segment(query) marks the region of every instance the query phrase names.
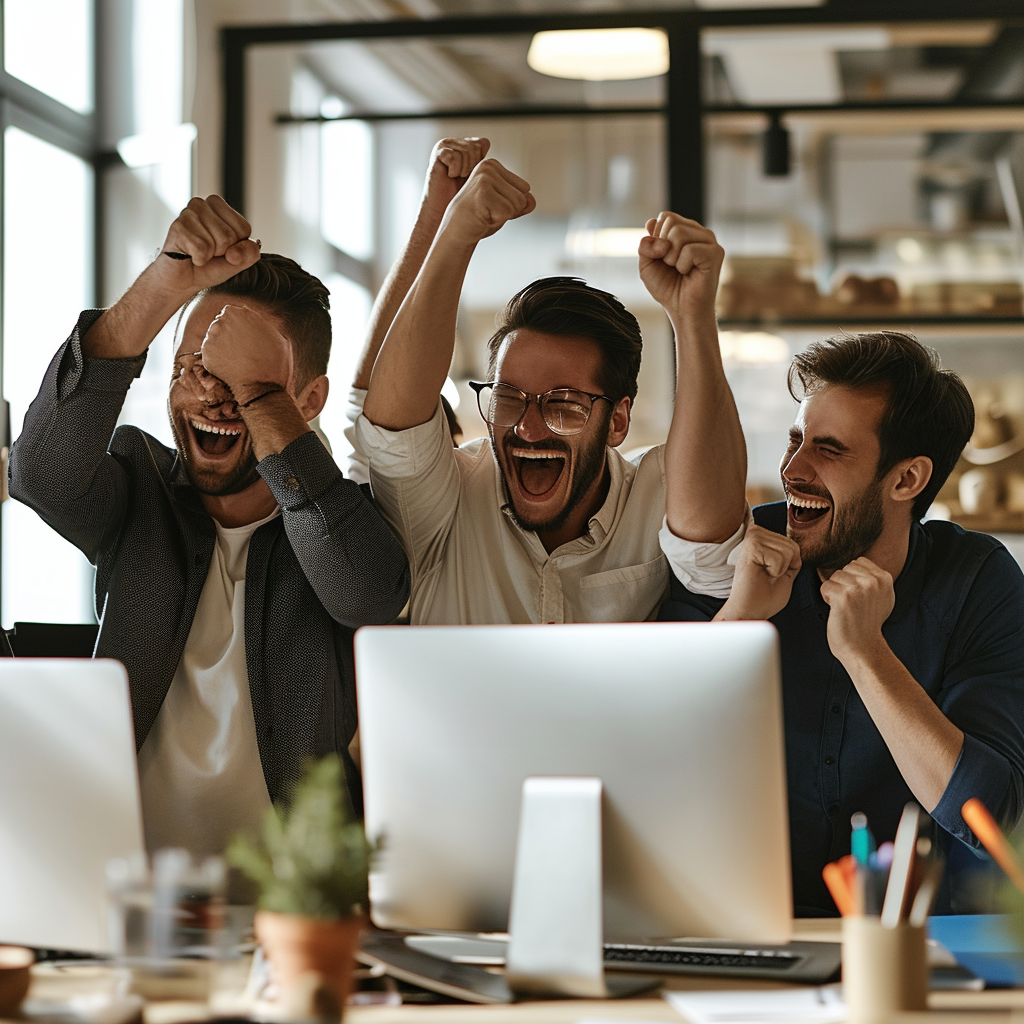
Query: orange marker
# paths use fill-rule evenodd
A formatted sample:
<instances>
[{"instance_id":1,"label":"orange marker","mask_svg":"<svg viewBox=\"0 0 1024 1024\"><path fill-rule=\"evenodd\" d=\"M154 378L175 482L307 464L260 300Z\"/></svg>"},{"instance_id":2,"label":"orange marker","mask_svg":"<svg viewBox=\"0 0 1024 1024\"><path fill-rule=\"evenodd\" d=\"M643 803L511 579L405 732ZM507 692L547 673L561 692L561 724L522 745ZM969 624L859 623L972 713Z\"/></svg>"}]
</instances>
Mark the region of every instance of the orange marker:
<instances>
[{"instance_id":1,"label":"orange marker","mask_svg":"<svg viewBox=\"0 0 1024 1024\"><path fill-rule=\"evenodd\" d=\"M842 916L850 916L856 913L853 895L845 873L839 863L830 863L825 865L822 872L823 878L836 905Z\"/></svg>"},{"instance_id":2,"label":"orange marker","mask_svg":"<svg viewBox=\"0 0 1024 1024\"><path fill-rule=\"evenodd\" d=\"M1018 890L1024 893L1024 872L1014 853L997 824L980 800L973 798L964 803L962 810L963 818L993 858L1004 871Z\"/></svg>"}]
</instances>

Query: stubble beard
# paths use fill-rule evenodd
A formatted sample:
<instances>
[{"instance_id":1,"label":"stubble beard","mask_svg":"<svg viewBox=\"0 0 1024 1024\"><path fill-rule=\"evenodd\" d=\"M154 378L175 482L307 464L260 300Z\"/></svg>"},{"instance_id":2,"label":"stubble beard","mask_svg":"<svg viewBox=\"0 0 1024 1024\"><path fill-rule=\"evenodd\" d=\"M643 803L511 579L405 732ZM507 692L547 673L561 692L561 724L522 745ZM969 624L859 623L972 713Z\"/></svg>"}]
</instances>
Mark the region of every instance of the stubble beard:
<instances>
[{"instance_id":1,"label":"stubble beard","mask_svg":"<svg viewBox=\"0 0 1024 1024\"><path fill-rule=\"evenodd\" d=\"M178 456L192 486L200 493L214 497L222 497L239 493L249 488L260 478L257 469L257 460L254 452L250 449L247 455L226 472L199 470L194 466L188 453L188 449L182 435L182 430L172 413L171 424ZM244 443L239 439L238 444Z\"/></svg>"},{"instance_id":2,"label":"stubble beard","mask_svg":"<svg viewBox=\"0 0 1024 1024\"><path fill-rule=\"evenodd\" d=\"M805 550L801 546L801 557L803 564L827 573L835 572L866 553L881 535L884 524L882 496L882 481L877 479L855 498L841 507L837 507L833 501L833 519L828 537L817 546Z\"/></svg>"},{"instance_id":3,"label":"stubble beard","mask_svg":"<svg viewBox=\"0 0 1024 1024\"><path fill-rule=\"evenodd\" d=\"M604 420L594 432L593 437L572 456L570 447L566 444L566 470L572 469L573 478L569 493L562 508L548 520L540 522L528 521L521 516L510 498L508 506L513 519L521 529L540 533L554 531L563 527L580 503L587 491L603 471L607 436L607 429L611 414L605 414ZM531 447L513 439L511 431L503 440L506 458L510 471L514 472L514 459L508 450L512 447ZM492 453L501 473L506 496L511 493L504 466L498 454L492 432L489 436Z\"/></svg>"}]
</instances>

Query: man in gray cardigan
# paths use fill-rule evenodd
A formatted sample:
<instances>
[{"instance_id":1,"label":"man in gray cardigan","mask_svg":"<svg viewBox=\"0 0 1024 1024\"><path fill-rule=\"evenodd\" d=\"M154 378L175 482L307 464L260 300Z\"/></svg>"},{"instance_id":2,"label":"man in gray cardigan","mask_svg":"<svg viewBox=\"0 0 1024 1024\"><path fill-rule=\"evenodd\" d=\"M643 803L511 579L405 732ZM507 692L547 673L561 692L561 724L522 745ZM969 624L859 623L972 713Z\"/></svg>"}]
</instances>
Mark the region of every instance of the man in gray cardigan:
<instances>
[{"instance_id":1,"label":"man in gray cardigan","mask_svg":"<svg viewBox=\"0 0 1024 1024\"><path fill-rule=\"evenodd\" d=\"M34 509L96 565L96 606L101 625L94 654L124 662L130 681L148 847L183 846L200 855L220 851L232 832L254 828L269 803L287 798L306 756L346 751L357 725L350 636L357 626L393 620L409 595L408 567L400 545L359 485L345 478L308 424L325 405L330 337L328 294L322 283L282 256L261 255L247 222L220 198L194 199L171 225L161 253L111 309L86 312L52 362L11 454L11 494ZM168 404L177 449L170 449L134 426L115 427L129 384L140 374L151 341L176 311L183 310Z\"/></svg>"}]
</instances>

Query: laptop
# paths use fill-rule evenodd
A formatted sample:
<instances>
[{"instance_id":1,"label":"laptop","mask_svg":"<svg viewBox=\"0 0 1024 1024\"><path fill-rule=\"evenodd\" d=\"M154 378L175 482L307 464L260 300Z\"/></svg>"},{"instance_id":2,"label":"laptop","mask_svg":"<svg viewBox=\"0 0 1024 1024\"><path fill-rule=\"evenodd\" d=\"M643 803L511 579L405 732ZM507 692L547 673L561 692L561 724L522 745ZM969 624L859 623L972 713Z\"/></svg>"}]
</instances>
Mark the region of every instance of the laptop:
<instances>
[{"instance_id":1,"label":"laptop","mask_svg":"<svg viewBox=\"0 0 1024 1024\"><path fill-rule=\"evenodd\" d=\"M469 1000L504 1001L509 990L482 968L503 962L507 947L491 933L507 932L517 866L517 837L525 779L589 777L602 780L603 905L594 912L603 922L605 968L620 971L715 973L787 981L821 981L834 978L839 966L838 944L788 942L792 930L788 826L777 634L767 623L638 623L537 626L374 627L358 630L355 642L367 834L384 841L370 880L371 916L377 927L421 935L374 933L364 939L363 954L405 978ZM558 886L532 903L558 899ZM551 858L541 849L541 874Z\"/></svg>"},{"instance_id":2,"label":"laptop","mask_svg":"<svg viewBox=\"0 0 1024 1024\"><path fill-rule=\"evenodd\" d=\"M111 858L145 854L144 838L127 674L121 664L113 660L0 658L0 943L100 954L111 952L105 879L105 866Z\"/></svg>"}]
</instances>

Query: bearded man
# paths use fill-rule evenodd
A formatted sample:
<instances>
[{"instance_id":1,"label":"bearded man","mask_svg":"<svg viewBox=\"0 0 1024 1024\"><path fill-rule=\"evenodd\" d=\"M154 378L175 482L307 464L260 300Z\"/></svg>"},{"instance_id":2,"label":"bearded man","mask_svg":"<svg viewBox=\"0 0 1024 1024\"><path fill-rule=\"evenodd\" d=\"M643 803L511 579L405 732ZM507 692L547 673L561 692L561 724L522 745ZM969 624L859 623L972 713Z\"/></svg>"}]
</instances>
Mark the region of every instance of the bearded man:
<instances>
[{"instance_id":1,"label":"bearded man","mask_svg":"<svg viewBox=\"0 0 1024 1024\"><path fill-rule=\"evenodd\" d=\"M445 140L438 151L459 187L450 189L437 228L415 234L391 280L402 282L404 300L375 359L363 413L356 422L357 445L368 459L374 499L405 544L412 576L410 616L413 623L545 623L642 620L654 617L667 591L668 567L657 540L665 509L665 448L654 448L633 465L615 451L627 434L640 364L641 340L638 322L615 297L572 278L541 279L523 289L510 301L490 342L489 380L473 383L489 438L453 449L438 397L453 356L457 311L463 280L476 246L510 220L530 213L537 205L527 182L494 159L483 159L487 140ZM713 302L723 255L709 231L675 214L665 212L650 220L639 250L639 273L648 291L667 311L677 339L679 374L694 377L697 400L676 409L672 430L687 432L694 421L720 423L723 443L743 447L737 420L721 408L732 396L707 382L719 372L703 358L707 338L716 339ZM742 480L724 501L704 449L677 447L681 473L705 481L692 492L706 514L697 536L710 541L743 507Z\"/></svg>"},{"instance_id":2,"label":"bearded man","mask_svg":"<svg viewBox=\"0 0 1024 1024\"><path fill-rule=\"evenodd\" d=\"M915 799L934 818L940 850L980 846L960 814L966 799L977 796L1006 828L1015 825L1024 806L1024 576L999 541L943 521L921 521L972 434L975 411L965 385L913 337L892 330L827 338L796 357L789 373L790 391L800 404L780 469L786 501L760 507L719 544L680 544L688 526L677 517L687 503L668 501L668 527L674 533L672 599L661 612L666 619L770 619L780 633L795 911L812 917L836 912L820 874L824 865L850 852L851 815L864 811L878 840L893 839L904 804ZM745 470L723 448L719 472L735 481ZM963 895L950 890L948 872L936 908L947 913ZM672 495L685 496L685 478Z\"/></svg>"},{"instance_id":3,"label":"bearded man","mask_svg":"<svg viewBox=\"0 0 1024 1024\"><path fill-rule=\"evenodd\" d=\"M96 564L96 611L101 622L94 655L123 661L130 681L147 847L183 846L199 856L220 852L233 832L257 828L270 801L286 801L307 757L346 752L357 726L351 643L356 626L390 621L400 612L408 593L408 566L399 544L360 486L344 477L309 424L325 405L331 333L328 292L321 282L284 257L260 253L245 219L217 196L192 200L170 227L161 253L111 309L86 311L51 363L11 455L11 490ZM167 400L176 449L131 426L115 426L128 388L142 370L149 344L179 309L184 318Z\"/></svg>"}]
</instances>

